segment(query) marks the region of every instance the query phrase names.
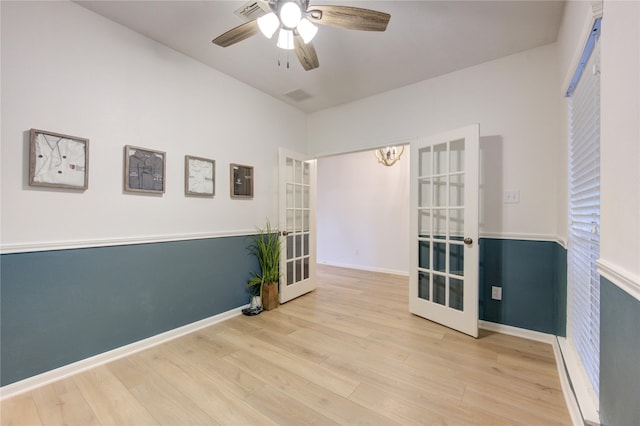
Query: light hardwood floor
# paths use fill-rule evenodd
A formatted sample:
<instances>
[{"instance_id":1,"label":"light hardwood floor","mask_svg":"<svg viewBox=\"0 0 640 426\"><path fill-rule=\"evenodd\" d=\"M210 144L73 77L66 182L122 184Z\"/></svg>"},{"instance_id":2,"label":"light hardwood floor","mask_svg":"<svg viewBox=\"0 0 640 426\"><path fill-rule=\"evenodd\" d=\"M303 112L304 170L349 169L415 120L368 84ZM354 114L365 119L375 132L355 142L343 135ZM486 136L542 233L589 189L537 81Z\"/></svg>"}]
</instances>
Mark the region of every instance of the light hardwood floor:
<instances>
[{"instance_id":1,"label":"light hardwood floor","mask_svg":"<svg viewBox=\"0 0 640 426\"><path fill-rule=\"evenodd\" d=\"M318 290L256 317L238 316L219 324L2 402L1 425L179 425L196 424L251 425L273 424L286 425L375 425L490 425L499 424L544 425L571 424L561 389L551 345L484 331L477 340L408 314L408 279L404 277L323 266L318 266Z\"/></svg>"}]
</instances>

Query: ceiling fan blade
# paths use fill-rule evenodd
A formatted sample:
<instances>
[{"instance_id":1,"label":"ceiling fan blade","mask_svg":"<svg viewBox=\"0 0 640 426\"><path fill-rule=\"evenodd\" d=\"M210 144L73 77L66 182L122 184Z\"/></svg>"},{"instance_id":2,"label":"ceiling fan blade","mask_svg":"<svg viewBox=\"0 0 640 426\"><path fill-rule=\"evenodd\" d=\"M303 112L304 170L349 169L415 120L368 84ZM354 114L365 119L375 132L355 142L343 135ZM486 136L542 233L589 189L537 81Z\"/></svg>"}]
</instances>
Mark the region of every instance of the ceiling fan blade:
<instances>
[{"instance_id":1,"label":"ceiling fan blade","mask_svg":"<svg viewBox=\"0 0 640 426\"><path fill-rule=\"evenodd\" d=\"M213 43L222 47L227 47L246 39L254 35L258 32L259 28L256 20L252 20L236 27L230 30L219 36L212 41Z\"/></svg>"},{"instance_id":2,"label":"ceiling fan blade","mask_svg":"<svg viewBox=\"0 0 640 426\"><path fill-rule=\"evenodd\" d=\"M300 62L305 70L308 71L319 67L319 63L315 48L311 42L305 44L301 36L297 32L294 36L294 45L296 54Z\"/></svg>"},{"instance_id":3,"label":"ceiling fan blade","mask_svg":"<svg viewBox=\"0 0 640 426\"><path fill-rule=\"evenodd\" d=\"M385 31L390 18L390 14L373 10L346 6L342 6L328 5L320 6L312 5L307 11L307 18L314 23L338 27L355 30L374 31Z\"/></svg>"}]
</instances>

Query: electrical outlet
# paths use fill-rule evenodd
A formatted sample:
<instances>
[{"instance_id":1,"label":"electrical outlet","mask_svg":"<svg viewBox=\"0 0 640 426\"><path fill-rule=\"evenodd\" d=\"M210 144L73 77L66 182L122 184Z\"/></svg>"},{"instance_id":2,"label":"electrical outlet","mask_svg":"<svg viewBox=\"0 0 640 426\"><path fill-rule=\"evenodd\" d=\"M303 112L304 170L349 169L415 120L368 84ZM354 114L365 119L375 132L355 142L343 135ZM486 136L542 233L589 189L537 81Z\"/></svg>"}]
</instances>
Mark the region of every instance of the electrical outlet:
<instances>
[{"instance_id":1,"label":"electrical outlet","mask_svg":"<svg viewBox=\"0 0 640 426\"><path fill-rule=\"evenodd\" d=\"M502 287L496 286L492 286L492 296L491 296L493 300L502 300Z\"/></svg>"}]
</instances>

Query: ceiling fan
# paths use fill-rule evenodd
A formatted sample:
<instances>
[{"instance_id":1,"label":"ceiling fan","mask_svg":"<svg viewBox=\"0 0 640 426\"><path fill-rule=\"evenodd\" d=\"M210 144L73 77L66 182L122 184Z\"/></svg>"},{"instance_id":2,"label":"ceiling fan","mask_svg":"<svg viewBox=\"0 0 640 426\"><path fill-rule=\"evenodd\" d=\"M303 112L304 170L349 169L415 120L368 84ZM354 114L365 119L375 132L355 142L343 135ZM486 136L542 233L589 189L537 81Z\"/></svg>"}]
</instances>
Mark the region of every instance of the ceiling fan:
<instances>
[{"instance_id":1,"label":"ceiling fan","mask_svg":"<svg viewBox=\"0 0 640 426\"><path fill-rule=\"evenodd\" d=\"M390 18L389 14L373 10L348 6L327 5L309 6L309 0L266 0L271 12L233 28L214 39L213 43L222 47L227 47L253 36L260 30L266 37L271 38L279 28L277 47L289 50L294 48L298 58L304 69L308 71L318 67L319 63L316 51L311 41L318 30L315 24L331 26L354 30L373 31L385 31Z\"/></svg>"}]
</instances>

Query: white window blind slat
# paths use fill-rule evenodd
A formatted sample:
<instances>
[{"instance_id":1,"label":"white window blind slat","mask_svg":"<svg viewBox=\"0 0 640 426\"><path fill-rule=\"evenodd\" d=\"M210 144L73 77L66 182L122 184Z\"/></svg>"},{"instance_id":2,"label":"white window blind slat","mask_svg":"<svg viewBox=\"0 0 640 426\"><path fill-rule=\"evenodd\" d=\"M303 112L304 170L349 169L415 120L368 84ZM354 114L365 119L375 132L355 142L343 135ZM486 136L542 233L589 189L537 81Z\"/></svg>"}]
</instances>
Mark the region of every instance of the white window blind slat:
<instances>
[{"instance_id":1,"label":"white window blind slat","mask_svg":"<svg viewBox=\"0 0 640 426\"><path fill-rule=\"evenodd\" d=\"M599 67L599 49L597 43L569 100L570 138L569 161L569 196L568 281L569 293L567 327L567 337L575 348L585 369L595 392L599 395L599 355L600 321L599 278L595 263L599 256L600 196L600 122L599 111L600 93L598 72L591 72Z\"/></svg>"}]
</instances>

